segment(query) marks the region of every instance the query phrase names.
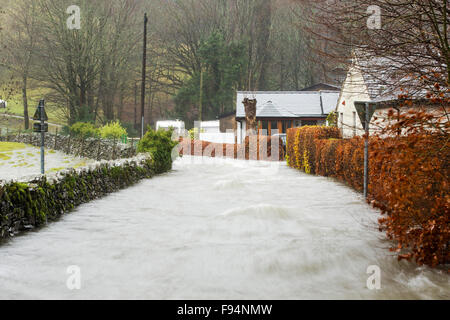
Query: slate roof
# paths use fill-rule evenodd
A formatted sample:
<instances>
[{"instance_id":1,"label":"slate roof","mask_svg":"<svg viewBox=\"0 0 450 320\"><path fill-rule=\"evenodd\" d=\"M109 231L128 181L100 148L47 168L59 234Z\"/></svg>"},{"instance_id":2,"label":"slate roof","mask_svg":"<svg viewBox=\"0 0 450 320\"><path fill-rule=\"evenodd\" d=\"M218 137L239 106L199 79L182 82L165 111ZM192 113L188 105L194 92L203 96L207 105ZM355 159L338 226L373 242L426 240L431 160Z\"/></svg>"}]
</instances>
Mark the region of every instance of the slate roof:
<instances>
[{"instance_id":1,"label":"slate roof","mask_svg":"<svg viewBox=\"0 0 450 320\"><path fill-rule=\"evenodd\" d=\"M426 92L425 90L417 90L421 87L415 79L411 76L405 76L405 66L412 62L404 61L400 61L398 57L389 57L371 56L360 50L356 50L354 53L353 65L361 72L371 100L380 101L394 100L398 99L398 95L406 93L400 89L402 88L407 90L411 96L416 98L425 96Z\"/></svg>"},{"instance_id":2,"label":"slate roof","mask_svg":"<svg viewBox=\"0 0 450 320\"><path fill-rule=\"evenodd\" d=\"M341 89L338 87L337 86L325 83L318 83L314 85L303 89L299 91L335 91L339 92Z\"/></svg>"},{"instance_id":3,"label":"slate roof","mask_svg":"<svg viewBox=\"0 0 450 320\"><path fill-rule=\"evenodd\" d=\"M311 92L305 91L283 92L269 92L260 91L256 92L238 92L236 106L236 118L245 118L245 109L242 101L246 98L257 100L257 117L264 118L291 118L314 117L326 117L330 112L334 111L337 105L340 93L335 91L319 91Z\"/></svg>"}]
</instances>

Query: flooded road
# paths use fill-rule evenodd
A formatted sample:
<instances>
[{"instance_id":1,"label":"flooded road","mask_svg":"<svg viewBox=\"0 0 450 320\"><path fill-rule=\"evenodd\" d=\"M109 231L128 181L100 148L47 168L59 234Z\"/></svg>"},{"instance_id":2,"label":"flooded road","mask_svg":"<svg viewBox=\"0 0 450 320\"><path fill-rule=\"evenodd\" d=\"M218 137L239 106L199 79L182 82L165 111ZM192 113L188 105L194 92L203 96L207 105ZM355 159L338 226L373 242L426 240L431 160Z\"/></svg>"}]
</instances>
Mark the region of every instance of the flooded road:
<instances>
[{"instance_id":1,"label":"flooded road","mask_svg":"<svg viewBox=\"0 0 450 320\"><path fill-rule=\"evenodd\" d=\"M192 157L185 157L175 163L173 172L142 182L136 186L82 206L59 221L51 224L38 232L28 233L13 239L0 248L0 299L282 299L450 299L450 277L444 272L397 261L387 249L390 245L377 227L378 212L365 204L361 196L345 186L325 178L306 175L285 166L275 167L271 164L229 160L203 159L202 163L193 163ZM368 267L376 265L381 269L381 290L367 289ZM80 290L69 290L72 275L66 272L73 265L80 275Z\"/></svg>"}]
</instances>

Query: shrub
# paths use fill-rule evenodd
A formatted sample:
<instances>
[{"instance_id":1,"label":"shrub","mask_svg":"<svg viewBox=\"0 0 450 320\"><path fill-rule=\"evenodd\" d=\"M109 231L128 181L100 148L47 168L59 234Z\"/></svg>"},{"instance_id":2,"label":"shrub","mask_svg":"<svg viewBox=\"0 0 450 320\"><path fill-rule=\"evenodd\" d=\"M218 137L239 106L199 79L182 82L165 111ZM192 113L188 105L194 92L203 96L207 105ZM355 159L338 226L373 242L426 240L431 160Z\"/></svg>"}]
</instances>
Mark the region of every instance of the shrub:
<instances>
[{"instance_id":1,"label":"shrub","mask_svg":"<svg viewBox=\"0 0 450 320\"><path fill-rule=\"evenodd\" d=\"M100 128L100 133L102 138L109 139L119 139L123 136L128 134L127 133L126 129L122 127L119 121L115 121L107 124Z\"/></svg>"},{"instance_id":2,"label":"shrub","mask_svg":"<svg viewBox=\"0 0 450 320\"><path fill-rule=\"evenodd\" d=\"M386 231L388 238L394 241L395 245L391 250L398 254L399 259L413 259L420 265L436 266L450 263L450 185L448 181L450 174L450 150L448 146L448 132L423 130L419 132L415 124L423 120L423 116L418 115L416 121L408 120L415 132L406 136L394 137L399 130L395 125L390 129L391 133L387 138L374 137L370 139L369 158L369 201L385 215L380 221L380 230ZM289 129L287 138L289 166L308 172L308 165L312 173L335 178L359 191L363 190L364 156L364 138L358 137L348 140L336 139L338 132L331 129L315 127ZM412 117L410 112L407 117Z\"/></svg>"},{"instance_id":3,"label":"shrub","mask_svg":"<svg viewBox=\"0 0 450 320\"><path fill-rule=\"evenodd\" d=\"M319 126L306 126L299 128L293 128L288 130L287 145L287 152L290 166L312 174L316 174L316 140L320 139L341 138L339 128Z\"/></svg>"},{"instance_id":4,"label":"shrub","mask_svg":"<svg viewBox=\"0 0 450 320\"><path fill-rule=\"evenodd\" d=\"M379 222L389 238L396 241L396 245L391 250L398 253L400 259L414 259L419 265L426 264L432 266L450 263L450 187L448 179L450 175L450 152L448 146L448 136L441 134L414 134L407 137L382 139L375 139L372 145L370 184L369 189L371 198L375 207L380 208L384 216Z\"/></svg>"},{"instance_id":5,"label":"shrub","mask_svg":"<svg viewBox=\"0 0 450 320\"><path fill-rule=\"evenodd\" d=\"M143 138L139 141L137 152L142 153L146 152L151 154L152 160L156 162L155 166L157 173L160 173L168 171L172 168L172 153L173 149L177 146L178 142L172 140L173 129L167 131L162 129L155 131L149 127L147 132Z\"/></svg>"},{"instance_id":6,"label":"shrub","mask_svg":"<svg viewBox=\"0 0 450 320\"><path fill-rule=\"evenodd\" d=\"M99 135L99 129L95 127L92 123L78 122L77 122L70 127L70 133L77 137L82 138L91 138L98 137Z\"/></svg>"}]
</instances>

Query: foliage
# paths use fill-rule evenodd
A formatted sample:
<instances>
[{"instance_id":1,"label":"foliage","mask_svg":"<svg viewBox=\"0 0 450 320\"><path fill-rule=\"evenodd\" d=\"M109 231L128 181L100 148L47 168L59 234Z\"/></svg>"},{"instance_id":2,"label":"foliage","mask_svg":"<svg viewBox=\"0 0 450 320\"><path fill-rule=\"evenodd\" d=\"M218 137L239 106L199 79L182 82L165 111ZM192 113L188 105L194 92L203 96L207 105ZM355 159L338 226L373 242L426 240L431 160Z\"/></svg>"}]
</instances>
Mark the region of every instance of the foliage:
<instances>
[{"instance_id":1,"label":"foliage","mask_svg":"<svg viewBox=\"0 0 450 320\"><path fill-rule=\"evenodd\" d=\"M188 133L191 140L194 140L199 137L199 133L199 129L197 128L193 128L189 130ZM204 133L204 129L203 129L201 130L200 131L202 133Z\"/></svg>"},{"instance_id":2,"label":"foliage","mask_svg":"<svg viewBox=\"0 0 450 320\"><path fill-rule=\"evenodd\" d=\"M430 114L422 111L409 111L394 120L392 111L386 121L392 125L386 125L380 136L372 137L370 141L369 166L369 198L373 205L381 210L384 216L380 221L380 230L386 231L388 238L394 241L395 245L391 250L398 254L399 259L414 259L420 265L436 266L450 263L450 251L448 247L450 239L450 186L448 180L450 173L450 154L448 133L449 127L448 122L438 125L435 120L442 119L446 112ZM288 157L290 166L305 171L309 170L305 164L310 164L312 173L335 178L349 185L359 191L363 190L363 180L364 138L358 137L347 140L338 139L338 128L330 129L322 127L306 127L288 130Z\"/></svg>"},{"instance_id":3,"label":"foliage","mask_svg":"<svg viewBox=\"0 0 450 320\"><path fill-rule=\"evenodd\" d=\"M326 120L329 126L333 127L337 127L338 116L336 111L332 111L334 112L330 112Z\"/></svg>"},{"instance_id":4,"label":"foliage","mask_svg":"<svg viewBox=\"0 0 450 320\"><path fill-rule=\"evenodd\" d=\"M121 125L119 121L114 121L116 122L112 122L105 125L99 129L101 137L107 139L114 139L119 140L122 136L127 135L127 132L125 128Z\"/></svg>"},{"instance_id":5,"label":"foliage","mask_svg":"<svg viewBox=\"0 0 450 320\"><path fill-rule=\"evenodd\" d=\"M140 141L138 145L138 152L142 153L146 152L151 154L152 159L156 162L156 169L157 173L165 172L172 168L172 153L173 149L177 146L178 142L172 140L173 129L166 131L162 129L156 131L149 127L147 132L143 138Z\"/></svg>"},{"instance_id":6,"label":"foliage","mask_svg":"<svg viewBox=\"0 0 450 320\"><path fill-rule=\"evenodd\" d=\"M289 160L289 165L301 170L305 171L306 166L308 167L308 171L312 174L316 174L316 147L315 140L319 139L340 138L340 132L337 128L331 127L309 126L304 126L306 127L288 129L287 146L287 152ZM304 154L306 150L308 154Z\"/></svg>"},{"instance_id":7,"label":"foliage","mask_svg":"<svg viewBox=\"0 0 450 320\"><path fill-rule=\"evenodd\" d=\"M226 43L223 33L215 32L212 35L200 44L199 53L199 58L202 60L203 76L202 101L203 107L202 117L212 119L224 112L228 110L232 110L235 96L235 90L239 85L245 73L245 67L247 63L245 56L246 48L242 43L238 42ZM196 120L199 117L193 118L197 115L191 114L186 114L186 106L196 106L198 111L200 92L200 69L194 75L185 82L178 92L175 99L178 115L184 119Z\"/></svg>"},{"instance_id":8,"label":"foliage","mask_svg":"<svg viewBox=\"0 0 450 320\"><path fill-rule=\"evenodd\" d=\"M407 106L417 105L414 109L394 117L394 113L390 111L386 120L387 124L381 134L385 139L378 137L374 139L372 148L371 181L370 191L374 206L382 210L384 217L380 219L381 229L386 231L388 237L397 243L391 250L399 254L399 259L413 259L420 265L424 264L432 266L450 263L450 186L448 178L450 174L450 158L449 137L450 125L448 119L448 107L450 103L450 99L441 92L436 92L428 94L427 109L409 99L403 103ZM439 91L440 87L436 84L435 88ZM433 112L427 111L431 107Z\"/></svg>"},{"instance_id":9,"label":"foliage","mask_svg":"<svg viewBox=\"0 0 450 320\"><path fill-rule=\"evenodd\" d=\"M98 128L95 127L92 123L78 122L77 122L70 127L70 133L75 136L81 138L93 138L98 137L100 133Z\"/></svg>"}]
</instances>

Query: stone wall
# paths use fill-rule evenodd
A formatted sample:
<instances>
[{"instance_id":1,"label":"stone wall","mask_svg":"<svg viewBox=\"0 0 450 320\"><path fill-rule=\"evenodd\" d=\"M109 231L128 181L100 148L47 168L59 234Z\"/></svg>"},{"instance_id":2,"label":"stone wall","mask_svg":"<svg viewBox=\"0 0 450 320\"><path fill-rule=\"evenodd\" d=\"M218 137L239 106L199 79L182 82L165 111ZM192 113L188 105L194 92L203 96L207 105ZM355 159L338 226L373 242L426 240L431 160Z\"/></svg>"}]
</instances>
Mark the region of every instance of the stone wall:
<instances>
[{"instance_id":1,"label":"stone wall","mask_svg":"<svg viewBox=\"0 0 450 320\"><path fill-rule=\"evenodd\" d=\"M23 231L29 230L43 225L58 218L82 204L135 184L142 179L153 177L156 173L157 163L147 155L140 155L131 159L112 161L102 161L88 167L79 169L70 169L46 176L39 176L29 182L10 182L0 185L0 242Z\"/></svg>"},{"instance_id":2,"label":"stone wall","mask_svg":"<svg viewBox=\"0 0 450 320\"><path fill-rule=\"evenodd\" d=\"M75 138L71 136L49 134L48 132L45 136L45 146L46 148L60 151L77 156L90 158L97 160L112 160L126 158L130 158L136 156L136 148L133 143L125 144L116 141L106 140L98 138L85 139ZM3 136L0 137L0 141L8 141L28 144L40 147L41 143L41 139L40 134L33 133L23 134L18 133L13 135Z\"/></svg>"}]
</instances>

